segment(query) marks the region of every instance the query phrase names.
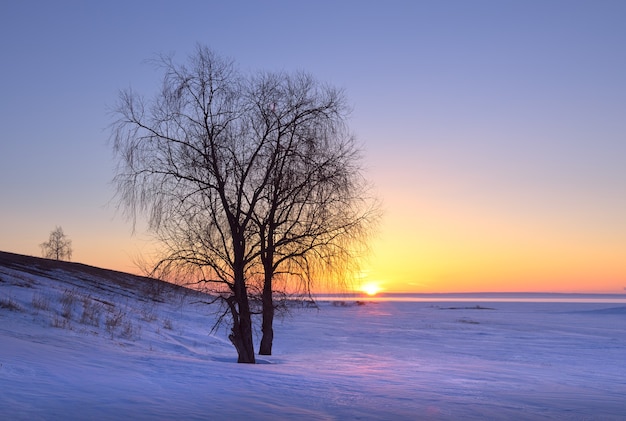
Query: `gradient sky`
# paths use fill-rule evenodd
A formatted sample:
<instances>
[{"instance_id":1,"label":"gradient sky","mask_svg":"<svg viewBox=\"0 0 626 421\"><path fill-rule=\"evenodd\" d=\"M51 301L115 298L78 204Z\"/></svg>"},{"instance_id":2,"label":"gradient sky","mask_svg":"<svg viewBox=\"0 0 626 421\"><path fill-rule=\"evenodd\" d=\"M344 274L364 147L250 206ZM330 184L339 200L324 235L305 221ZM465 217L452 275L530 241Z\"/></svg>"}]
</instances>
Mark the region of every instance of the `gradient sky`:
<instances>
[{"instance_id":1,"label":"gradient sky","mask_svg":"<svg viewBox=\"0 0 626 421\"><path fill-rule=\"evenodd\" d=\"M115 165L108 142L109 108L114 105L119 90L131 87L148 95L156 91L160 76L146 61L159 53L173 53L183 61L199 42L234 60L245 70L302 70L344 89L354 109L350 125L365 149L367 173L384 205L385 215L363 277L389 291L442 292L491 291L626 292L626 1L520 1L105 1L0 1L0 213L0 250L36 255L52 229L59 224L73 241L74 261L136 273L135 256L150 249L140 224L136 234L111 202L114 193L110 183Z\"/></svg>"}]
</instances>

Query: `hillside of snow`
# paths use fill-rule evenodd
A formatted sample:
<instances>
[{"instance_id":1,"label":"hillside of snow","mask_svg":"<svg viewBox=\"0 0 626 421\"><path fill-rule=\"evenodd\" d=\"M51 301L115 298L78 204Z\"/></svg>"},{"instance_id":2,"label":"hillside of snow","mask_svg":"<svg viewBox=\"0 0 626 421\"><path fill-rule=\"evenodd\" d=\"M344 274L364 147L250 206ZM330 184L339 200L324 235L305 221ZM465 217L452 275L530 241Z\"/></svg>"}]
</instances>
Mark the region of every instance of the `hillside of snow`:
<instances>
[{"instance_id":1,"label":"hillside of snow","mask_svg":"<svg viewBox=\"0 0 626 421\"><path fill-rule=\"evenodd\" d=\"M392 302L322 302L319 309L297 309L276 323L275 356L260 357L258 365L239 365L225 328L211 333L218 309L204 304L202 295L153 280L72 263L58 262L0 252L0 419L15 420L145 420L286 420L390 420L514 419L519 420L626 420L626 306L622 303L548 303L480 302Z\"/></svg>"}]
</instances>

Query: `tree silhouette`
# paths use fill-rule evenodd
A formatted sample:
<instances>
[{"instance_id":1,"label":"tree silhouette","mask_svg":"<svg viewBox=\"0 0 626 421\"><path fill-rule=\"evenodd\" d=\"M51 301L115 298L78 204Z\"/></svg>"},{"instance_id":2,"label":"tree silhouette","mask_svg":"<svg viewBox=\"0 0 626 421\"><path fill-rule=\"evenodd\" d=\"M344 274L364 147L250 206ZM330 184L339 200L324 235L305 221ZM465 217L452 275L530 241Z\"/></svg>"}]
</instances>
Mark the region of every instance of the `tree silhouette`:
<instances>
[{"instance_id":1,"label":"tree silhouette","mask_svg":"<svg viewBox=\"0 0 626 421\"><path fill-rule=\"evenodd\" d=\"M48 241L40 244L43 257L58 260L71 260L72 252L72 242L64 233L61 227L56 227L50 234Z\"/></svg>"},{"instance_id":2,"label":"tree silhouette","mask_svg":"<svg viewBox=\"0 0 626 421\"><path fill-rule=\"evenodd\" d=\"M112 130L113 146L119 160L115 182L120 202L133 220L140 212L148 215L149 227L161 246L161 253L152 273L169 274L199 282L226 305L220 320L229 317L232 323L230 338L238 353L238 362L254 363L252 315L258 302L263 312L263 333L269 346L261 353L271 353L274 293L300 289L309 292L315 275L342 267L360 248L354 245L363 239L374 213L358 166L359 152L344 123L348 111L341 91L316 82L306 74L261 73L247 76L238 71L232 62L218 56L206 47L198 46L186 65L177 65L170 57L161 57L157 64L164 72L162 87L152 101L146 101L130 89L121 93ZM277 290L273 282L278 275L288 281L284 290Z\"/></svg>"}]
</instances>

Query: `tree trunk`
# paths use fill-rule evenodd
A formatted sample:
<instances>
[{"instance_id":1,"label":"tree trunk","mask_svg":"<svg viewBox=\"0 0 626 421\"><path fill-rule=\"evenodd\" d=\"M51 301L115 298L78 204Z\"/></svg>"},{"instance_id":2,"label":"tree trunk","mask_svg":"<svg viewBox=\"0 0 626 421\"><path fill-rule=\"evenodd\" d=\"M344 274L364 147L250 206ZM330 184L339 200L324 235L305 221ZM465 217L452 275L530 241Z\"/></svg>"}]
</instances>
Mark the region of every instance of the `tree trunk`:
<instances>
[{"instance_id":1,"label":"tree trunk","mask_svg":"<svg viewBox=\"0 0 626 421\"><path fill-rule=\"evenodd\" d=\"M238 356L238 363L246 363L255 364L255 356L253 346L251 317L249 307L247 311L241 309L246 307L240 303L239 308L239 317L233 317L233 326L229 339L236 349Z\"/></svg>"},{"instance_id":2,"label":"tree trunk","mask_svg":"<svg viewBox=\"0 0 626 421\"><path fill-rule=\"evenodd\" d=\"M270 222L267 233L262 225L260 232L262 240L261 245L261 256L264 272L264 281L262 295L262 337L259 350L260 355L272 355L273 333L274 306L273 301L273 287L272 282L274 274L274 227ZM270 214L270 221L274 218L273 209Z\"/></svg>"},{"instance_id":3,"label":"tree trunk","mask_svg":"<svg viewBox=\"0 0 626 421\"><path fill-rule=\"evenodd\" d=\"M272 291L272 282L271 273L268 280L268 273L266 270L266 274L264 284L262 300L262 337L259 352L260 355L272 355L273 333L273 329L274 309Z\"/></svg>"},{"instance_id":4,"label":"tree trunk","mask_svg":"<svg viewBox=\"0 0 626 421\"><path fill-rule=\"evenodd\" d=\"M250 310L247 301L247 296L245 300L246 302L245 306L246 310L241 315L240 324L241 334L243 341L243 346L242 350L238 355L238 363L248 363L255 364L255 356L253 344L253 334Z\"/></svg>"},{"instance_id":5,"label":"tree trunk","mask_svg":"<svg viewBox=\"0 0 626 421\"><path fill-rule=\"evenodd\" d=\"M238 363L255 363L255 357L253 343L253 335L251 314L243 270L243 265L235 265L234 298L229 304L233 313L233 326L229 338L237 350L238 356Z\"/></svg>"}]
</instances>

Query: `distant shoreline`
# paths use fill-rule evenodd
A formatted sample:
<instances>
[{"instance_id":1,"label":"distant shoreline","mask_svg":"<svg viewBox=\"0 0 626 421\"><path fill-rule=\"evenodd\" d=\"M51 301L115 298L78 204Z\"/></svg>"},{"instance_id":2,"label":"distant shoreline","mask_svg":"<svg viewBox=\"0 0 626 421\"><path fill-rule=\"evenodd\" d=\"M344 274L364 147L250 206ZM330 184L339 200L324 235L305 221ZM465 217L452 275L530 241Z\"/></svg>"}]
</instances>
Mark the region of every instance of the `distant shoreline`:
<instances>
[{"instance_id":1,"label":"distant shoreline","mask_svg":"<svg viewBox=\"0 0 626 421\"><path fill-rule=\"evenodd\" d=\"M476 301L493 302L544 302L599 303L621 303L626 304L626 294L595 294L573 293L526 293L481 292L479 293L381 293L371 296L361 293L318 294L314 295L315 299L319 301L332 301L349 300L372 301L439 302L472 302Z\"/></svg>"}]
</instances>

